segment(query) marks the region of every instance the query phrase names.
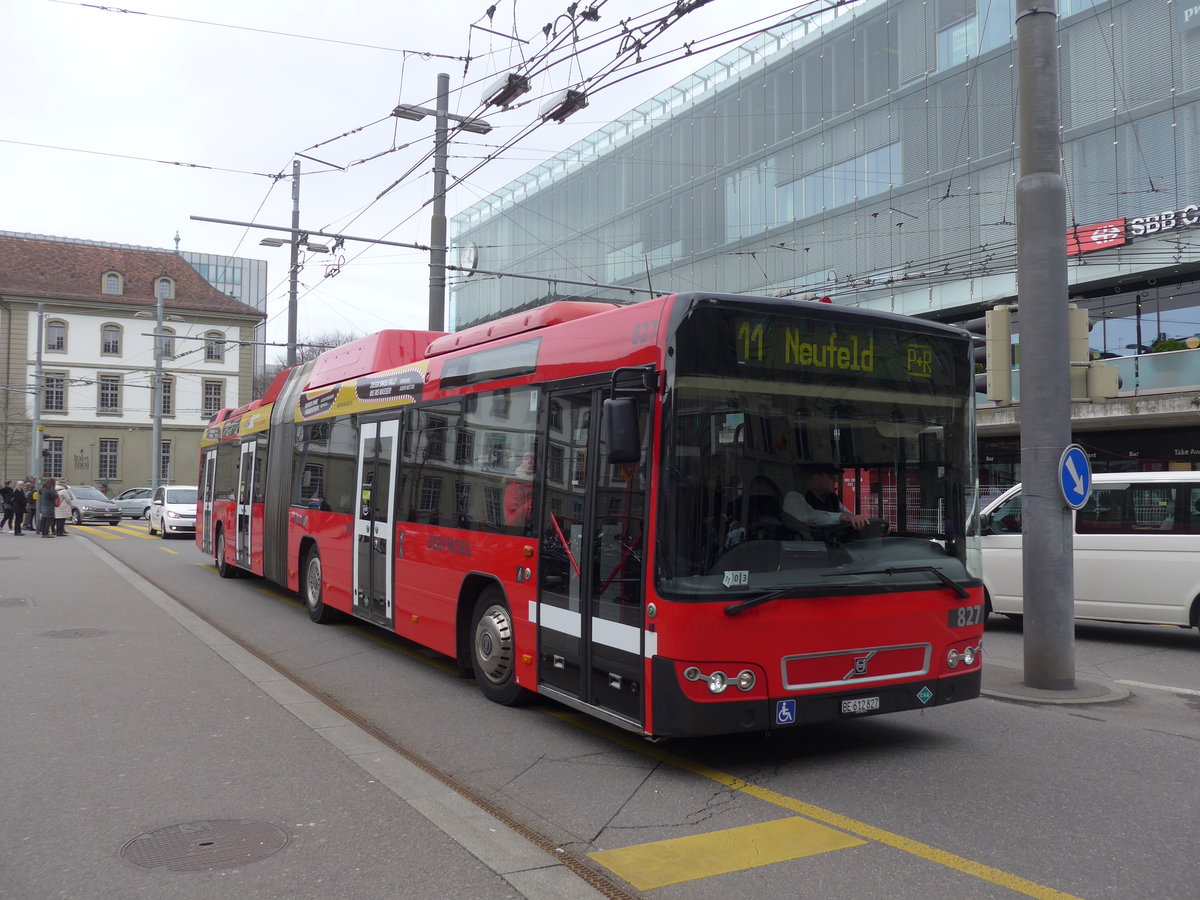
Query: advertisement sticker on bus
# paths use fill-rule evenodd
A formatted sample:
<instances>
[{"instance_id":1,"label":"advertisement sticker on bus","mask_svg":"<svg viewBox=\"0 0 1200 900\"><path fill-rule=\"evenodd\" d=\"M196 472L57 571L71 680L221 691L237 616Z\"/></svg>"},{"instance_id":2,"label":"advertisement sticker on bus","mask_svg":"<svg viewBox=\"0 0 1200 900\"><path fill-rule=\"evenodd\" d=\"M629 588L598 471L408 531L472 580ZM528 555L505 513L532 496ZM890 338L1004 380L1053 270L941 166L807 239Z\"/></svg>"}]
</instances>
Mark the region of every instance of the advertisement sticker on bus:
<instances>
[{"instance_id":1,"label":"advertisement sticker on bus","mask_svg":"<svg viewBox=\"0 0 1200 900\"><path fill-rule=\"evenodd\" d=\"M421 362L365 376L331 387L324 387L304 392L298 401L295 422L301 422L329 416L368 412L382 407L413 404L421 399L428 362Z\"/></svg>"}]
</instances>

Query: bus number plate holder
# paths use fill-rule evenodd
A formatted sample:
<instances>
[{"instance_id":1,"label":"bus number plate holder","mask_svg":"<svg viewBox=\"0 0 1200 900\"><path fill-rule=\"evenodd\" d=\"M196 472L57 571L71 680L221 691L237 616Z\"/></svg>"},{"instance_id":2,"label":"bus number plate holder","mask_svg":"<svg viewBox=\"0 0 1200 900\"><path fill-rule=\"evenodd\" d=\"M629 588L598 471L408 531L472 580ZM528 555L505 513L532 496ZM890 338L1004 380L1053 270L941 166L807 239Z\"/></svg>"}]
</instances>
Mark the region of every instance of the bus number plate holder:
<instances>
[{"instance_id":1,"label":"bus number plate holder","mask_svg":"<svg viewBox=\"0 0 1200 900\"><path fill-rule=\"evenodd\" d=\"M841 714L856 714L880 709L880 698L877 696L841 700Z\"/></svg>"}]
</instances>

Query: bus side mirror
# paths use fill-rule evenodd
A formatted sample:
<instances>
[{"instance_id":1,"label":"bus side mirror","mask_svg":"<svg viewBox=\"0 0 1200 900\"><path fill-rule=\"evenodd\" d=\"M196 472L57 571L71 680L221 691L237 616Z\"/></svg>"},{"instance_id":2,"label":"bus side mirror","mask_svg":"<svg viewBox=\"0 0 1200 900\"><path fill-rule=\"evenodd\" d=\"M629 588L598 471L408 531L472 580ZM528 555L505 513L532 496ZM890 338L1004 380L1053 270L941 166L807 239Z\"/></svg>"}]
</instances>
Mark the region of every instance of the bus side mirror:
<instances>
[{"instance_id":1,"label":"bus side mirror","mask_svg":"<svg viewBox=\"0 0 1200 900\"><path fill-rule=\"evenodd\" d=\"M639 415L637 399L630 397L617 397L603 400L607 450L607 461L612 464L638 463L641 458L641 443L639 431Z\"/></svg>"}]
</instances>

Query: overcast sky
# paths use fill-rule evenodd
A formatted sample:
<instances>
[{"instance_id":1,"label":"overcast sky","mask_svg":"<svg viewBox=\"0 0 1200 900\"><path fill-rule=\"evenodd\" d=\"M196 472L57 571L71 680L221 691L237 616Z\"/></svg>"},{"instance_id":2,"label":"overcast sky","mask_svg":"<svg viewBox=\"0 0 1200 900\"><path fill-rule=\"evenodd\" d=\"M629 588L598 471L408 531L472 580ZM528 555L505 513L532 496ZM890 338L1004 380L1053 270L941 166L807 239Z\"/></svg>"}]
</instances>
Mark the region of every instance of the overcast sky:
<instances>
[{"instance_id":1,"label":"overcast sky","mask_svg":"<svg viewBox=\"0 0 1200 900\"><path fill-rule=\"evenodd\" d=\"M292 205L290 180L269 177L290 171L295 153L302 153L301 226L349 235L428 245L433 121L403 121L389 115L397 103L434 106L438 72L451 75L451 112L484 116L495 128L489 136L463 135L451 145L450 176L462 176L537 119L542 98L612 65L618 44L612 40L585 53L570 52L610 36L621 20L644 24L652 10L660 17L676 6L649 0L595 0L599 22L581 21L576 45L566 39L534 82L528 104L505 112L478 107L484 85L548 48L542 27L556 20L560 36L568 32L567 0L495 0L493 17L485 15L492 0L341 0L335 3L298 0L128 0L128 7L90 5L72 0L7 0L0 18L6 86L0 104L0 229L170 249L178 232L182 250L267 259L270 265L269 340L286 340L288 249L258 246L271 232L189 220L192 215L288 227ZM388 327L426 327L429 258L421 251L349 243L338 275L328 278L329 257L310 257L301 275L298 331L302 339L332 330L369 332ZM593 93L590 107L562 124L550 123L533 131L449 191L446 210L451 216L720 55L700 52ZM711 0L653 39L638 69L679 57L686 41L696 49L764 26L797 5L787 0ZM412 174L381 198L377 196L412 169Z\"/></svg>"}]
</instances>

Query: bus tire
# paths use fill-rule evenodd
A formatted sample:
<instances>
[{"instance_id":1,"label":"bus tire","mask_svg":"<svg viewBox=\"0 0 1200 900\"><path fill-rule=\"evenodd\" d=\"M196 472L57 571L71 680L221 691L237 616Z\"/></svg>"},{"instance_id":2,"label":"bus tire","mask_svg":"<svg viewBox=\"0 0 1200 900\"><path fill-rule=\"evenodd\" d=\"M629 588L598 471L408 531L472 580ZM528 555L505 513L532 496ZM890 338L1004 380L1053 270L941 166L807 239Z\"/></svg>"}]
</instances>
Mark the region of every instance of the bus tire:
<instances>
[{"instance_id":1,"label":"bus tire","mask_svg":"<svg viewBox=\"0 0 1200 900\"><path fill-rule=\"evenodd\" d=\"M214 546L214 563L218 573L221 578L233 578L238 577L239 571L236 567L228 563L225 551L225 534L223 529L218 529L216 535Z\"/></svg>"},{"instance_id":2,"label":"bus tire","mask_svg":"<svg viewBox=\"0 0 1200 900\"><path fill-rule=\"evenodd\" d=\"M311 620L319 624L327 624L337 620L339 613L323 604L323 569L318 547L314 544L305 557L302 588L306 609Z\"/></svg>"},{"instance_id":3,"label":"bus tire","mask_svg":"<svg viewBox=\"0 0 1200 900\"><path fill-rule=\"evenodd\" d=\"M476 602L472 617L470 644L471 661L476 681L486 698L504 706L521 706L532 700L532 694L515 682L515 664L516 656L511 612L502 591L493 585L483 591Z\"/></svg>"}]
</instances>

